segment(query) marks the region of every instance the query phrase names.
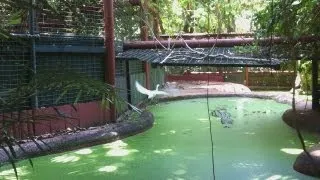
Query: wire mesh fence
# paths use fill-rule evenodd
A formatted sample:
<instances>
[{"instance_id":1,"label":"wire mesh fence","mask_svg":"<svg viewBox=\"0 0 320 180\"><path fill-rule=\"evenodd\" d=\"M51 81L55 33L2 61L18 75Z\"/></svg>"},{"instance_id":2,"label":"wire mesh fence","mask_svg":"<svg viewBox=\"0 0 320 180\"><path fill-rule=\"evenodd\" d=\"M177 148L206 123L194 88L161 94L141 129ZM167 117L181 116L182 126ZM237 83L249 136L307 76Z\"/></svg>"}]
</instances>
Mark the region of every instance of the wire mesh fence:
<instances>
[{"instance_id":1,"label":"wire mesh fence","mask_svg":"<svg viewBox=\"0 0 320 180\"><path fill-rule=\"evenodd\" d=\"M89 54L45 54L41 54L37 55L37 67L39 74L41 71L45 73L55 68L52 67L58 68L60 72L66 71L83 74L84 75L97 80L104 81L104 70L103 55L97 55L93 56ZM74 89L74 91L69 92L63 96L63 98L58 102L56 102L62 93L60 89L54 90L55 89L45 92L39 92L38 97L38 102L40 107L63 104L71 104L75 102L77 94L79 93L79 89ZM85 102L95 100L99 97L95 97L84 94L81 94L81 98L77 102Z\"/></svg>"},{"instance_id":2,"label":"wire mesh fence","mask_svg":"<svg viewBox=\"0 0 320 180\"><path fill-rule=\"evenodd\" d=\"M34 73L40 74L55 70L65 71L79 73L100 81L104 81L105 65L103 61L104 53L104 21L103 3L99 0L74 0L66 1L62 0L46 1L34 0L32 7L26 0L26 4L16 4L12 6L4 3L0 3L0 29L5 30L0 32L0 90L1 98L5 97L6 93L10 90L17 87L22 84L30 82ZM137 6L133 6L127 1L114 0L115 26L115 40L120 41L140 39L140 27L144 20L145 13ZM145 77L143 63L139 61L130 61L127 69L125 61L117 61L116 66L116 86L120 91L120 95L124 100L128 100L128 93L127 86L131 83L133 101L137 103L145 97L134 91L134 83L137 79L144 86ZM34 107L45 107L73 103L77 95L77 89L64 94L63 98L57 102L62 92L58 89L52 89L48 90L40 90L34 95L38 98L28 97L25 103L25 108ZM82 98L78 102L94 101L97 97L82 95ZM12 39L7 39L6 35L12 36ZM128 79L133 82L127 83ZM10 33L5 35L4 31Z\"/></svg>"},{"instance_id":3,"label":"wire mesh fence","mask_svg":"<svg viewBox=\"0 0 320 180\"><path fill-rule=\"evenodd\" d=\"M46 1L34 0L33 9L29 1L21 1L25 4L13 3L0 3L0 25L1 29L6 29L13 33L29 33L31 28L35 29L35 33L46 35L78 36L98 36L102 37L104 34L104 17L103 4L101 0L77 0L63 1L65 0ZM139 36L139 29L140 23L143 19L144 15L141 12L138 6L132 6L128 1L114 0L115 26L115 36L117 40L122 40L137 39ZM32 9L34 13L32 17Z\"/></svg>"},{"instance_id":4,"label":"wire mesh fence","mask_svg":"<svg viewBox=\"0 0 320 180\"><path fill-rule=\"evenodd\" d=\"M102 99L114 99L108 96L104 98L101 94L87 93L80 90L84 84L80 80L85 80L91 84L105 82L105 75L108 70L104 61L105 56L104 41L104 16L102 0L59 0L51 1L34 0L32 1L20 1L26 4L7 5L1 2L0 7L0 129L9 120L13 122L11 130L17 132L8 132L14 136L24 138L24 134L32 135L55 131L67 128L67 121L59 122L58 118L66 119L70 118L73 124L83 127L93 126L97 124L105 123L107 112L102 112L101 104L108 108L108 103L98 102ZM136 105L147 97L135 90L135 80L145 86L145 74L144 63L138 60L124 60L116 59L116 88L121 99ZM116 51L122 51L122 41L139 39L140 30L143 14L138 7L133 6L124 0L114 0ZM118 116L129 108L125 101L116 102ZM4 101L9 101L18 95L21 102L12 102L13 107L6 107ZM42 88L40 84L52 80L56 81L54 86ZM81 78L78 82L71 77L65 76L67 74L71 76L76 75ZM61 88L69 85L67 84L72 79L71 88ZM39 124L37 117L47 119ZM22 122L20 114L29 121ZM104 89L108 89L109 85L102 83ZM59 84L59 80L63 77L67 79ZM154 73L155 79L159 79L158 73ZM35 2L31 7L30 2ZM86 116L89 111L90 117ZM91 87L84 87L85 90ZM90 102L85 104L81 102Z\"/></svg>"},{"instance_id":5,"label":"wire mesh fence","mask_svg":"<svg viewBox=\"0 0 320 180\"><path fill-rule=\"evenodd\" d=\"M130 88L131 97L131 101L133 104L137 104L144 100L147 96L137 91L135 84L136 81L140 83L141 85L145 87L146 83L145 85L146 80L145 71L143 62L136 60L130 60L129 63L129 70L130 80L130 84L131 90Z\"/></svg>"},{"instance_id":6,"label":"wire mesh fence","mask_svg":"<svg viewBox=\"0 0 320 180\"><path fill-rule=\"evenodd\" d=\"M28 61L30 58L30 54L28 50L28 46L23 42L12 39L2 40L0 38L0 93L1 101L6 101L4 100L9 94L11 89L16 88L27 83L28 82L28 78L30 71L30 62ZM27 107L30 101L26 100L20 103L21 108ZM0 107L1 110L7 110L8 107Z\"/></svg>"},{"instance_id":7,"label":"wire mesh fence","mask_svg":"<svg viewBox=\"0 0 320 180\"><path fill-rule=\"evenodd\" d=\"M154 89L156 88L157 84L162 85L164 85L165 81L165 73L164 68L163 68L159 66L153 67L151 65L151 74L150 76L151 88Z\"/></svg>"},{"instance_id":8,"label":"wire mesh fence","mask_svg":"<svg viewBox=\"0 0 320 180\"><path fill-rule=\"evenodd\" d=\"M127 81L128 81L127 77L126 66L126 62L123 60L119 60L117 61L116 62L116 79L115 83L117 90L118 88L119 95L121 98L127 102L128 102L128 92ZM117 109L118 116L119 115L126 110L127 110L127 105L123 103L118 107L118 111Z\"/></svg>"},{"instance_id":9,"label":"wire mesh fence","mask_svg":"<svg viewBox=\"0 0 320 180\"><path fill-rule=\"evenodd\" d=\"M98 36L103 30L103 16L102 5L100 1L95 0L83 1L85 0L69 1L68 2L59 0L57 1L51 1L50 6L59 11L59 16L49 14L44 11L37 13L36 22L37 20L37 29L39 33L49 34L49 35L53 34L74 35Z\"/></svg>"},{"instance_id":10,"label":"wire mesh fence","mask_svg":"<svg viewBox=\"0 0 320 180\"><path fill-rule=\"evenodd\" d=\"M73 72L81 74L100 81L104 81L104 75L105 69L103 59L104 55L103 25L103 6L100 0L79 0L65 1L61 0L55 1L41 1L35 0L33 5L26 1L25 4L14 3L10 4L6 3L0 3L0 81L0 90L1 98L5 99L9 91L22 85L31 82L32 77L35 73L39 74L54 70ZM77 89L72 92L68 92L58 103L56 101L62 92L58 89L47 90L36 92L37 100L32 97L26 97L23 109L37 106L41 107L71 103L75 102L77 93ZM82 102L94 100L97 98L82 93L82 98L77 102ZM2 106L0 109L5 110Z\"/></svg>"}]
</instances>

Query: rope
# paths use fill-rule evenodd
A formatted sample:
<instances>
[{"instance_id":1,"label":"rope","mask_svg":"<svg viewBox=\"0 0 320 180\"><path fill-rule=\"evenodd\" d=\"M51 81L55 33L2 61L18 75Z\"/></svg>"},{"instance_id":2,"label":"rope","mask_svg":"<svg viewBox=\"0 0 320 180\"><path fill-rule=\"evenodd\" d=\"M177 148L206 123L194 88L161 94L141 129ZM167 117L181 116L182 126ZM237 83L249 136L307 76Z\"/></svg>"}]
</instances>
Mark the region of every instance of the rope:
<instances>
[{"instance_id":1,"label":"rope","mask_svg":"<svg viewBox=\"0 0 320 180\"><path fill-rule=\"evenodd\" d=\"M207 91L206 95L207 107L207 111L209 122L210 139L211 145L211 156L212 170L213 180L215 180L216 179L215 172L214 154L214 145L212 129L212 123L210 114L209 97L209 73L207 73ZM207 67L209 67L208 65Z\"/></svg>"},{"instance_id":2,"label":"rope","mask_svg":"<svg viewBox=\"0 0 320 180\"><path fill-rule=\"evenodd\" d=\"M209 75L209 66L207 66L207 87L206 98L207 112L209 123L209 128L211 147L211 154L212 172L213 180L216 180L215 169L214 152L214 145L212 129L212 122L210 113L209 96L209 80L210 82ZM205 57L209 57L215 46L215 43L208 53L204 58L204 60L210 61L208 60L210 59ZM210 23L209 12L208 10L208 15L207 34L209 34ZM218 31L216 38L215 37L217 43L217 41L219 32ZM209 35L208 37L208 42L209 40ZM209 62L208 63L209 65Z\"/></svg>"}]
</instances>

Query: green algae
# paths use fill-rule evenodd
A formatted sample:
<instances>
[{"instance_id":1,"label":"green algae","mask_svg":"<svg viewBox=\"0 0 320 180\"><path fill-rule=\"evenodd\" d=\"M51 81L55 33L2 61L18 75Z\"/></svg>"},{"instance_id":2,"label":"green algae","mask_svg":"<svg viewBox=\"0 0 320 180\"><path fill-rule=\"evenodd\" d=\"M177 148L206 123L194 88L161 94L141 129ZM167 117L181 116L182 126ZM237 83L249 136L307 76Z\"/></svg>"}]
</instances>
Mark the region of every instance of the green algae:
<instances>
[{"instance_id":1,"label":"green algae","mask_svg":"<svg viewBox=\"0 0 320 180\"><path fill-rule=\"evenodd\" d=\"M206 99L192 99L162 103L147 108L155 115L155 123L153 128L141 134L111 143L91 147L69 152L34 158L34 170L29 166L27 161L22 161L18 163L20 178L26 180L75 179L80 180L84 179L141 180L173 180L184 179L205 180L213 179L212 170L210 131ZM295 131L283 123L281 116L284 111L291 107L285 104L279 104L272 100L230 97L228 98L209 98L209 110L224 109L231 115L234 124L229 128L224 128L218 117L210 116L212 127L214 158L214 172L217 180L225 180L234 179L245 180L250 179L254 180L267 179L271 180L282 179L314 179L296 172L291 167L297 155L302 151ZM0 179L14 179L13 171L8 166L0 168ZM308 146L319 141L310 134L304 133Z\"/></svg>"}]
</instances>

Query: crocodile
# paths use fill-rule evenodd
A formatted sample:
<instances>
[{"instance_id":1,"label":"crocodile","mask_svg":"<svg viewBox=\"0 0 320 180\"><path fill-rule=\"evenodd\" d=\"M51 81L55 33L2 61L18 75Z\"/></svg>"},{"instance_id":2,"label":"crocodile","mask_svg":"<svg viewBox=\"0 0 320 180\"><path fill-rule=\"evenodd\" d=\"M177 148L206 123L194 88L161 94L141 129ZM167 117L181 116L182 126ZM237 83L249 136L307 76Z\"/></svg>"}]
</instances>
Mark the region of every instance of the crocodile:
<instances>
[{"instance_id":1,"label":"crocodile","mask_svg":"<svg viewBox=\"0 0 320 180\"><path fill-rule=\"evenodd\" d=\"M231 114L224 109L216 109L212 111L211 114L212 116L220 118L221 124L224 125L224 128L230 128L230 127L233 123L233 121L231 117Z\"/></svg>"}]
</instances>

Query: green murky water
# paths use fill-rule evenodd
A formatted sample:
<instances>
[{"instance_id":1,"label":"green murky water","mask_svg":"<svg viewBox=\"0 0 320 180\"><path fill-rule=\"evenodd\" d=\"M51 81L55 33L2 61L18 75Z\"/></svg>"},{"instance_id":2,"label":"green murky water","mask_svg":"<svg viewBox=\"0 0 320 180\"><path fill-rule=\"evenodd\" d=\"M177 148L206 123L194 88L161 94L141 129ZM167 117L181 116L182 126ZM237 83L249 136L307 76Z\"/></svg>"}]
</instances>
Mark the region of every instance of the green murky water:
<instances>
[{"instance_id":1,"label":"green murky water","mask_svg":"<svg viewBox=\"0 0 320 180\"><path fill-rule=\"evenodd\" d=\"M155 124L153 128L142 134L112 143L92 147L66 153L51 155L33 159L34 169L29 166L27 161L23 161L17 164L21 180L55 180L59 179L74 180L102 179L123 180L206 180L213 179L213 175L211 159L211 145L209 131L209 123L207 113L206 99L192 99L159 104L149 108L155 115ZM255 180L302 179L314 179L298 173L291 168L296 157L301 151L299 142L295 132L282 122L281 115L289 106L269 100L242 98L210 98L210 110L218 109L224 109L230 114L233 121L231 128L224 128L219 118L211 116L214 147L214 166L216 180ZM5 167L0 167L0 179L14 179L13 171ZM314 136L304 134L308 144L318 141Z\"/></svg>"}]
</instances>

